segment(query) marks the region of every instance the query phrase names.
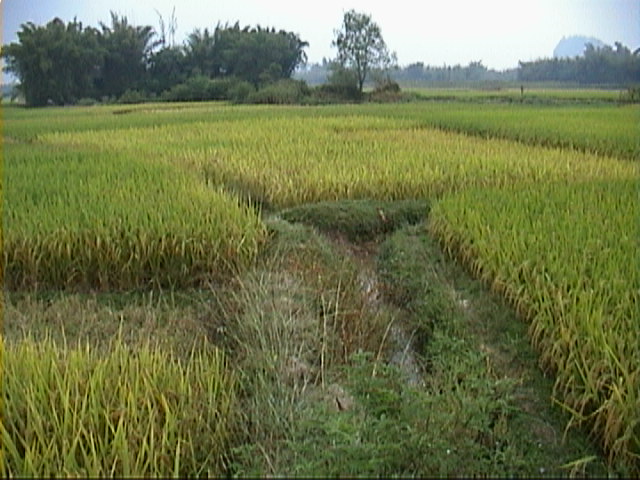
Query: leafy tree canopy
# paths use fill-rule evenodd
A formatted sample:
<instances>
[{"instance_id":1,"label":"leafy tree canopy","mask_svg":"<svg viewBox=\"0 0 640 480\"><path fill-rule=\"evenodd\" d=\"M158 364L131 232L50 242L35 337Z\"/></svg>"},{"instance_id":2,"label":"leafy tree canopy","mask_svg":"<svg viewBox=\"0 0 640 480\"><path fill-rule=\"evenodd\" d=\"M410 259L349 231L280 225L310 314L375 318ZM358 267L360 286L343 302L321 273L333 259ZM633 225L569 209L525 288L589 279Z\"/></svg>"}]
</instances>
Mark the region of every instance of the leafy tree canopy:
<instances>
[{"instance_id":1,"label":"leafy tree canopy","mask_svg":"<svg viewBox=\"0 0 640 480\"><path fill-rule=\"evenodd\" d=\"M365 81L370 73L375 69L388 70L396 63L396 53L390 53L382 36L380 28L367 14L359 13L352 9L344 14L341 28L335 31L335 38L331 45L339 49L336 61L341 67L347 70L351 70L355 73L355 77L359 91L362 92Z\"/></svg>"}]
</instances>

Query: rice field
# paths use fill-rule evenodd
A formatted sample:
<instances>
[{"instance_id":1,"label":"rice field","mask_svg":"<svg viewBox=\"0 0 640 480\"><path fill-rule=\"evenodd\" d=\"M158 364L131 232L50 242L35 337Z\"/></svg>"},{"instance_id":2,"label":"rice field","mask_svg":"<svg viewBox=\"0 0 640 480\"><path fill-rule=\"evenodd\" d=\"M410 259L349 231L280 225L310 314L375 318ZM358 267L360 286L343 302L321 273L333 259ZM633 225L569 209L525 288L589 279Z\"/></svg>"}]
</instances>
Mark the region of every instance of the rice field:
<instances>
[{"instance_id":1,"label":"rice field","mask_svg":"<svg viewBox=\"0 0 640 480\"><path fill-rule=\"evenodd\" d=\"M637 179L563 184L549 183L531 188L471 190L443 199L431 211L430 228L452 254L457 256L496 291L506 297L529 323L531 339L541 355L541 361L556 377L556 396L566 409L574 413L576 421L592 421L596 432L612 457L628 456L637 460L640 453L639 417L640 407L640 337L636 324L640 314L640 251L637 246L640 233Z\"/></svg>"},{"instance_id":2,"label":"rice field","mask_svg":"<svg viewBox=\"0 0 640 480\"><path fill-rule=\"evenodd\" d=\"M502 103L435 103L430 110L430 115L423 117L426 125L446 130L465 133L487 138L504 138L528 144L548 146L614 156L620 158L637 159L640 147L638 131L638 107L634 105L612 106L568 105L555 105L543 107L536 105L514 105Z\"/></svg>"},{"instance_id":3,"label":"rice field","mask_svg":"<svg viewBox=\"0 0 640 480\"><path fill-rule=\"evenodd\" d=\"M3 478L55 476L95 478L145 476L219 476L223 470L223 460L236 418L235 378L227 367L224 355L217 349L202 350L194 347L188 359L183 361L151 344L132 351L116 336L107 355L88 348L64 350L50 340L35 342L28 340L15 344L6 344L0 338L0 353L3 359L3 419L0 425L3 457L0 469Z\"/></svg>"},{"instance_id":4,"label":"rice field","mask_svg":"<svg viewBox=\"0 0 640 480\"><path fill-rule=\"evenodd\" d=\"M265 232L259 220L249 208L185 171L157 163L140 161L118 154L110 155L106 152L77 152L40 145L9 145L5 147L6 170L4 233L5 285L13 289L97 288L101 290L196 285L213 272L234 270L250 262L264 238Z\"/></svg>"},{"instance_id":5,"label":"rice field","mask_svg":"<svg viewBox=\"0 0 640 480\"><path fill-rule=\"evenodd\" d=\"M269 239L259 213L318 201L373 198L382 200L429 199L433 205L428 227L446 249L512 303L530 325L530 334L545 366L556 374L556 399L580 421L589 425L613 461L637 467L640 457L640 338L634 323L640 316L638 179L637 107L598 106L566 107L517 106L459 103L415 103L406 105L368 105L313 107L234 107L222 104L117 106L31 111L8 108L5 112L3 166L3 271L6 288L17 291L51 289L112 291L158 287L188 288L247 267ZM18 354L5 347L6 358Z\"/></svg>"}]
</instances>

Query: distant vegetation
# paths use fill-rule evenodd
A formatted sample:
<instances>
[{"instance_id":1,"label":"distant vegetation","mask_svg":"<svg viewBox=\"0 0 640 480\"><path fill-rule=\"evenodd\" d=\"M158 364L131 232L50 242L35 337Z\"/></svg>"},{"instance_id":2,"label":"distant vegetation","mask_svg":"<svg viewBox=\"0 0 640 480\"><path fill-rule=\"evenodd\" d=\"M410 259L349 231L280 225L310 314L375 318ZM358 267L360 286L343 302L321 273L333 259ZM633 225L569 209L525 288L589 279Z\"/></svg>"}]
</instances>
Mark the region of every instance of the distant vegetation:
<instances>
[{"instance_id":1,"label":"distant vegetation","mask_svg":"<svg viewBox=\"0 0 640 480\"><path fill-rule=\"evenodd\" d=\"M638 51L634 52L617 41L615 47L605 46L598 48L591 44L587 44L583 55L572 58L561 58L545 59L532 62L520 62L518 74L519 80L529 81L573 82L582 85L619 85L638 84L640 80L640 57Z\"/></svg>"},{"instance_id":2,"label":"distant vegetation","mask_svg":"<svg viewBox=\"0 0 640 480\"><path fill-rule=\"evenodd\" d=\"M616 41L615 48L608 46L598 47L588 44L583 55L570 58L550 58L527 62L520 62L518 68L499 71L489 68L480 61L472 61L467 66L457 65L431 66L418 62L390 71L390 78L402 85L415 86L498 86L506 84L527 83L548 83L578 87L593 86L624 88L640 84L640 55L638 51L633 52L627 47ZM332 63L326 60L320 64L314 64L297 73L297 77L311 84L320 84L328 81Z\"/></svg>"},{"instance_id":3,"label":"distant vegetation","mask_svg":"<svg viewBox=\"0 0 640 480\"><path fill-rule=\"evenodd\" d=\"M225 83L215 85L215 92L206 91L204 97L210 98L209 94L226 98L243 92L247 94L258 87L289 78L294 70L306 60L304 49L308 44L293 33L259 26L254 28L218 24L213 31L196 29L188 37L183 46L176 46L167 42L165 34L159 38L152 26L132 26L126 18L112 13L110 25L100 23L100 29L85 26L75 20L66 24L57 17L42 27L27 22L18 34L19 42L4 46L2 53L7 65L7 70L16 74L20 81L19 89L28 105L67 104L92 100L140 100L156 96L181 97L173 89L180 85L199 88L200 84L190 85L194 78L225 79ZM205 84L205 90L214 88Z\"/></svg>"},{"instance_id":4,"label":"distant vegetation","mask_svg":"<svg viewBox=\"0 0 640 480\"><path fill-rule=\"evenodd\" d=\"M378 25L367 15L352 11L346 12L332 44L338 50L336 58L306 67L308 43L292 32L270 28L218 24L214 29L195 29L180 46L174 40L176 21L173 15L167 24L160 15L160 28L132 25L127 18L111 12L110 24L100 23L98 28L86 26L76 20L66 23L57 17L41 27L27 22L18 33L18 41L1 47L6 71L12 73L20 80L13 92L3 91L3 96L20 97L30 106L108 103L137 103L156 100L175 101L229 100L236 103L308 103L312 104L372 99L378 101L398 101L400 86L480 86L494 88L507 84L541 82L579 86L600 86L631 89L630 99L636 99L640 75L640 54L617 42L613 47L588 44L582 56L521 62L517 68L500 71L487 68L480 59L465 66L429 66L419 61L399 69L395 54L388 49ZM364 93L365 87L377 90L373 96Z\"/></svg>"}]
</instances>

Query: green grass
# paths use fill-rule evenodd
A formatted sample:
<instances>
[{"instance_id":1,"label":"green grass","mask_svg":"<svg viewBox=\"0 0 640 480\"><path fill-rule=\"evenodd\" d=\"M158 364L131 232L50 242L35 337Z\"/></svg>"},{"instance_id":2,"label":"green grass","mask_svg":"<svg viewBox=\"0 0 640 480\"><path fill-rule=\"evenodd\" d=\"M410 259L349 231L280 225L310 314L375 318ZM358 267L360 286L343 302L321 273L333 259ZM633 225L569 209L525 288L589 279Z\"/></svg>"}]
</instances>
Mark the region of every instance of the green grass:
<instances>
[{"instance_id":1,"label":"green grass","mask_svg":"<svg viewBox=\"0 0 640 480\"><path fill-rule=\"evenodd\" d=\"M525 92L521 92L520 84L507 87L496 86L489 83L483 88L462 87L456 88L422 87L407 86L403 91L417 94L424 99L441 100L479 101L534 102L542 103L549 102L578 102L582 103L619 102L625 91L624 89L596 89L574 88L544 88L522 84Z\"/></svg>"},{"instance_id":2,"label":"green grass","mask_svg":"<svg viewBox=\"0 0 640 480\"><path fill-rule=\"evenodd\" d=\"M287 221L313 225L321 231L326 232L339 231L352 241L364 241L373 239L377 236L389 233L406 223L420 223L427 217L429 210L429 203L424 200L411 200L392 202L365 200L347 200L340 202L321 202L313 204L307 204L280 211L278 215Z\"/></svg>"},{"instance_id":3,"label":"green grass","mask_svg":"<svg viewBox=\"0 0 640 480\"><path fill-rule=\"evenodd\" d=\"M245 332L240 339L243 370L247 375L243 399L248 418L247 441L234 447L232 467L233 476L326 476L397 477L474 476L607 475L604 459L574 429L563 440L563 429L568 418L552 408L550 399L552 384L537 371L535 356L526 340L526 326L515 318L504 305L491 298L483 288L447 261L435 242L427 237L423 226L413 226L391 233L381 246L376 268L393 304L382 305L370 312L386 332L391 324L406 329L419 352L420 381L414 383L404 367L388 363L394 352L392 334L383 336L383 343L352 353L345 363L322 363L323 323L313 319L313 301L303 295L306 276L283 280L303 268L306 256L292 262L271 263L243 284L247 305L235 323ZM295 251L313 252L315 232L281 224L277 250L289 257ZM330 256L321 255L321 263L336 271L334 286L347 271L338 249ZM483 308L484 317L470 317L459 304L461 294L479 310ZM490 324L493 318L499 323L479 338L476 323ZM490 350L504 344L501 360ZM423 325L425 336L410 332ZM329 228L326 219L321 213L317 221ZM405 299L396 292L411 292ZM308 261L318 269L317 259ZM293 355L299 362L286 362ZM351 204L339 205L346 211Z\"/></svg>"}]
</instances>

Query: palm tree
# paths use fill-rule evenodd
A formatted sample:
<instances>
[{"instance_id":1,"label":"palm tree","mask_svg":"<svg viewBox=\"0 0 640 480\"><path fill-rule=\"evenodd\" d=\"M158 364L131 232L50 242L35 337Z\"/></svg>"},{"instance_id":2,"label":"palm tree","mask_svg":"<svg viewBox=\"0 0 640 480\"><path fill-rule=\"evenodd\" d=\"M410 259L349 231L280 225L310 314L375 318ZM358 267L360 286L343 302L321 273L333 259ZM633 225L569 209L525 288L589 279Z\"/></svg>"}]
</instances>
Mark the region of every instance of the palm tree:
<instances>
[{"instance_id":1,"label":"palm tree","mask_svg":"<svg viewBox=\"0 0 640 480\"><path fill-rule=\"evenodd\" d=\"M111 12L111 27L101 22L100 26L102 30L100 36L102 45L106 53L103 69L101 83L103 94L119 96L127 90L141 85L146 73L150 58L153 50L160 42L153 42L156 33L152 26L133 26L129 24L126 16L119 17L116 13Z\"/></svg>"}]
</instances>

